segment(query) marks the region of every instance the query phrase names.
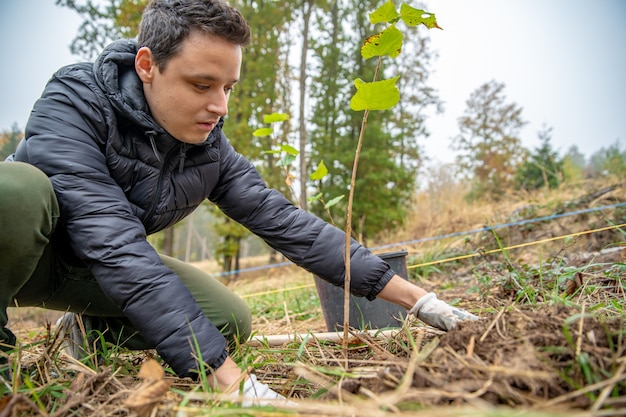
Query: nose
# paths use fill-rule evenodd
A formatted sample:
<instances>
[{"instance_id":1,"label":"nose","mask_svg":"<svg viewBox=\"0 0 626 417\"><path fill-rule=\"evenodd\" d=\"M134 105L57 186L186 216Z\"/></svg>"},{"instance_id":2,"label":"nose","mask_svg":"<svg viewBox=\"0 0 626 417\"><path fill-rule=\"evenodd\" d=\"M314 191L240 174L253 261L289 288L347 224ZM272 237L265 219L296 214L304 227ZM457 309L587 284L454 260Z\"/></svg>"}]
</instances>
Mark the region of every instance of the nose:
<instances>
[{"instance_id":1,"label":"nose","mask_svg":"<svg viewBox=\"0 0 626 417\"><path fill-rule=\"evenodd\" d=\"M207 110L212 113L219 115L221 117L226 116L228 112L228 108L229 92L222 90L216 90L210 96L210 98L207 104Z\"/></svg>"}]
</instances>

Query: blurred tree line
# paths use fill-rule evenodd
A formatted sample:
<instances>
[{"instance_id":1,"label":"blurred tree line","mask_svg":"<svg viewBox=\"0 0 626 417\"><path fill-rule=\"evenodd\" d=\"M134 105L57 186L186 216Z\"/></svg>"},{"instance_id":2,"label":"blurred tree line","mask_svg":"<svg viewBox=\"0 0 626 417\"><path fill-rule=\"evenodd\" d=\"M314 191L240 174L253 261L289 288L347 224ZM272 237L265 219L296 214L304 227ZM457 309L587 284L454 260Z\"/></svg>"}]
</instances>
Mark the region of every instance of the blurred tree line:
<instances>
[{"instance_id":1,"label":"blurred tree line","mask_svg":"<svg viewBox=\"0 0 626 417\"><path fill-rule=\"evenodd\" d=\"M542 188L556 189L564 182L609 175L621 178L626 177L626 152L618 141L607 148L602 148L593 154L587 162L575 145L570 147L563 156L552 146L552 127L544 125L537 134L540 144L536 149L526 149L521 145L520 132L527 122L522 115L523 109L513 102L506 101L505 84L492 80L474 90L466 103L464 114L458 119L459 133L453 140L452 146L458 153L456 160L456 169L471 185L467 196L467 200L499 200L511 189L531 191Z\"/></svg>"},{"instance_id":2,"label":"blurred tree line","mask_svg":"<svg viewBox=\"0 0 626 417\"><path fill-rule=\"evenodd\" d=\"M345 199L332 208L332 215L324 208L323 201L348 192L350 175L362 114L351 111L348 104L353 92L354 78L372 79L375 64L364 61L359 53L362 41L374 33L367 15L380 5L380 0L264 0L233 0L229 3L239 9L252 26L252 42L245 50L240 83L231 95L225 132L236 149L252 161L270 186L278 189L302 207L344 229ZM371 113L368 120L354 203L353 231L356 238L366 245L381 233L393 231L403 225L417 187L418 174L424 167L421 144L431 134L426 127L427 114L444 111L437 91L428 84L437 55L430 47L430 33L417 29L406 37L402 54L382 71L402 75L398 84L402 98L398 107L388 111ZM587 161L574 145L563 157L551 146L552 128L544 127L538 134L541 144L537 149L527 150L521 144L520 133L526 122L518 105L507 101L502 83L490 81L476 89L467 100L467 108L458 120L459 130L452 146L458 153L455 173L471 183L468 199L497 199L511 189L555 188L565 181L600 175L626 173L626 153L618 144L599 151ZM151 242L161 251L191 262L214 256L226 271L239 269L239 258L268 252L268 248L209 204L205 204L190 217L173 228L150 237ZM56 0L57 5L75 10L84 20L69 49L76 55L91 61L110 40L136 36L141 13L148 0ZM265 152L287 143L300 150L297 187L299 195L292 194L279 163L279 154ZM290 113L292 122L281 125L271 137L254 138L252 132L263 125L263 116L275 112ZM11 130L0 134L0 160L13 152L23 134L15 124ZM321 181L308 181L308 174L323 160L330 173ZM322 201L309 202L306 197L322 192ZM271 262L278 260L270 250Z\"/></svg>"}]
</instances>

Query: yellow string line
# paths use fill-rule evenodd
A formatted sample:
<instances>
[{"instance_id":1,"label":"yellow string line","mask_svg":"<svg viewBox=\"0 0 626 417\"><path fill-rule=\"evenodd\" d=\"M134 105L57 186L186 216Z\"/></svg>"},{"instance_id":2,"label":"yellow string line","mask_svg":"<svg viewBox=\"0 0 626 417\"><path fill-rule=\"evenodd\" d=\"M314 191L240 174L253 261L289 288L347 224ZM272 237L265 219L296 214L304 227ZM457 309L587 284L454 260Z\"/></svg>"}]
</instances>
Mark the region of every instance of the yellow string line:
<instances>
[{"instance_id":1,"label":"yellow string line","mask_svg":"<svg viewBox=\"0 0 626 417\"><path fill-rule=\"evenodd\" d=\"M241 298L250 298L258 296L267 295L282 292L295 290L304 288L308 288L313 286L316 284L306 284L300 286L281 289L267 291L265 292L254 293L252 294L240 295Z\"/></svg>"},{"instance_id":2,"label":"yellow string line","mask_svg":"<svg viewBox=\"0 0 626 417\"><path fill-rule=\"evenodd\" d=\"M626 227L626 223L622 223L623 224L609 226L601 228L579 232L569 234L530 242L523 243L501 248L458 256L435 261L412 265L407 267L407 269L412 269L425 266L465 259L488 254L506 251L548 242L598 232L619 228ZM314 283L293 287L273 290L243 295L239 296L242 298L250 298L300 289L312 287L316 285Z\"/></svg>"}]
</instances>

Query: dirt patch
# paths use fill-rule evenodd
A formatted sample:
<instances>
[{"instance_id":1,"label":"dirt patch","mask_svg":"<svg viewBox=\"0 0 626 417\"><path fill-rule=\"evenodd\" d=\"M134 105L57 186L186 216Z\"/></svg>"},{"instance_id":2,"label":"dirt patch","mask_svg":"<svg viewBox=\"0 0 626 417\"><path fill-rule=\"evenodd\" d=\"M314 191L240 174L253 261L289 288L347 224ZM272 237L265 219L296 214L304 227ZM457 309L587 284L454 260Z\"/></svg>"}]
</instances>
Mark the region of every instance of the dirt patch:
<instances>
[{"instance_id":1,"label":"dirt patch","mask_svg":"<svg viewBox=\"0 0 626 417\"><path fill-rule=\"evenodd\" d=\"M497 404L532 406L567 402L567 406L575 408L589 408L604 388L617 388L615 392L622 396L626 395L626 384L601 384L606 375L613 375L619 367L623 373L624 364L618 361L624 354L624 319L601 320L598 316L586 315L576 308L544 306L538 310L534 305L503 309L495 318L474 323L465 323L456 330L441 336L440 348L431 359L446 371L443 376L420 368L423 381L448 379L450 384L463 386L468 392L479 393L482 399ZM588 388L594 384L600 384L593 389Z\"/></svg>"},{"instance_id":2,"label":"dirt patch","mask_svg":"<svg viewBox=\"0 0 626 417\"><path fill-rule=\"evenodd\" d=\"M613 405L626 406L624 319L603 320L584 313L575 308L541 306L538 308L512 307L476 322L464 323L453 331L440 335L424 334L424 329L419 327L412 329L413 340L421 340L420 353L402 349L395 353L387 341L361 340L361 349L353 345L349 360L355 366L349 371L360 375L364 369L369 371L368 376L361 376L340 381L342 388L354 394L382 395L392 392L396 393L409 372L411 383L400 396L401 401L432 405L485 402L494 405L537 407L543 408L556 405L577 409L588 409L607 391L614 398ZM408 346L409 340L401 333L392 340L392 346ZM321 361L324 365L341 366L341 359L333 358ZM336 398L338 395L329 394L324 398ZM318 357L315 364L321 364Z\"/></svg>"},{"instance_id":3,"label":"dirt patch","mask_svg":"<svg viewBox=\"0 0 626 417\"><path fill-rule=\"evenodd\" d=\"M623 415L626 408L626 320L623 311L626 273L623 266L624 250L609 250L588 255L586 264L554 266L554 273L541 273L516 266L517 275L504 268L494 272L494 264L487 261L468 267L454 278L454 286L440 292L441 298L461 300L461 306L479 314L482 320L463 323L448 333L438 332L417 322L407 323L409 327L392 338L377 339L365 334L354 334L346 359L339 344L316 340L292 348L307 352L299 359L305 364L294 370L292 365L281 366L277 364L294 362L287 354L278 354L273 365L259 369L269 380L284 381L276 385L284 394L297 398L350 402L351 396L373 400L375 407L392 402L398 410L421 406L438 407L457 406L504 407L516 410L542 410L603 411L608 415ZM446 288L445 282L433 279L423 283L429 289ZM490 277L483 287L476 286L476 275ZM338 368L344 371L339 379L331 375ZM316 367L333 370L325 373ZM301 377L315 384L303 383Z\"/></svg>"}]
</instances>

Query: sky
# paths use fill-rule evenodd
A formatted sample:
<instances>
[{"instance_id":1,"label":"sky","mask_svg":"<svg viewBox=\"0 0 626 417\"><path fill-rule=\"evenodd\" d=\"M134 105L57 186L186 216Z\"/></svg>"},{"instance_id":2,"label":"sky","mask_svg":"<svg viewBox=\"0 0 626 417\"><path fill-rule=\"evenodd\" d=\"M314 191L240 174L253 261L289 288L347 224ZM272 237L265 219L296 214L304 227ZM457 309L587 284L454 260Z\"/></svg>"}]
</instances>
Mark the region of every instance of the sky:
<instances>
[{"instance_id":1,"label":"sky","mask_svg":"<svg viewBox=\"0 0 626 417\"><path fill-rule=\"evenodd\" d=\"M544 127L553 127L551 145L562 155L574 144L587 157L602 148L612 146L619 140L620 146L626 145L626 0L428 0L426 10L435 13L441 30L429 31L433 49L438 50L439 58L434 65L436 73L431 79L446 104L446 113L429 123L431 134L426 143L431 158L446 162L453 158L449 148L452 138L459 134L457 119L462 116L471 93L484 83L494 80L504 84L507 103L516 103L523 109L522 116L528 123L521 132L522 144L531 151L540 145L537 133Z\"/></svg>"},{"instance_id":2,"label":"sky","mask_svg":"<svg viewBox=\"0 0 626 417\"><path fill-rule=\"evenodd\" d=\"M433 65L435 71L431 78L431 86L437 89L445 105L445 114L431 116L427 124L432 135L422 143L431 163L446 163L455 160L449 145L459 132L457 120L466 109L466 102L472 92L491 79L504 84L507 103L515 103L523 109L522 116L528 123L521 132L522 145L531 150L539 146L538 132L544 127L552 127L552 147L562 155L574 144L587 158L600 149L619 143L622 147L626 146L626 0L425 0L425 10L435 13L441 30L428 31L432 47L440 55ZM76 12L55 5L55 0L0 0L0 51L4 64L0 66L0 131L9 131L14 124L23 129L33 104L54 71L62 66L80 60L69 52L69 45L76 34L81 21ZM420 3L405 1L413 6Z\"/></svg>"}]
</instances>

